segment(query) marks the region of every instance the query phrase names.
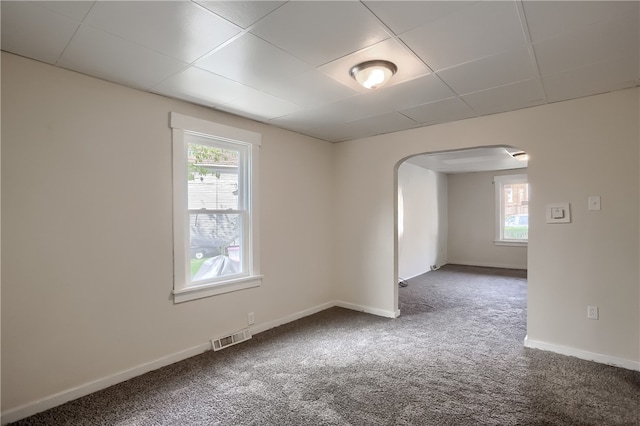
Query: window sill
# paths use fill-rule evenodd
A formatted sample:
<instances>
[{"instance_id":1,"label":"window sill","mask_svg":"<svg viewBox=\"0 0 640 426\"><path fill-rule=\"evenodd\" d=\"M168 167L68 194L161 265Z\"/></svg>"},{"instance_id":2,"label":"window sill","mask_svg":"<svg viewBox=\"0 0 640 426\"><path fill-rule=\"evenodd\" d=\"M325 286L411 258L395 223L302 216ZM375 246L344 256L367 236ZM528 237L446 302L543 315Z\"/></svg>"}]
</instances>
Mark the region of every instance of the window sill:
<instances>
[{"instance_id":1,"label":"window sill","mask_svg":"<svg viewBox=\"0 0 640 426\"><path fill-rule=\"evenodd\" d=\"M523 247L527 247L528 245L528 241L512 241L502 240L493 241L496 246L504 246Z\"/></svg>"},{"instance_id":2,"label":"window sill","mask_svg":"<svg viewBox=\"0 0 640 426\"><path fill-rule=\"evenodd\" d=\"M262 275L253 275L255 276L246 277L203 285L185 288L173 291L174 299L174 303L179 303L213 296L260 286L262 281Z\"/></svg>"}]
</instances>

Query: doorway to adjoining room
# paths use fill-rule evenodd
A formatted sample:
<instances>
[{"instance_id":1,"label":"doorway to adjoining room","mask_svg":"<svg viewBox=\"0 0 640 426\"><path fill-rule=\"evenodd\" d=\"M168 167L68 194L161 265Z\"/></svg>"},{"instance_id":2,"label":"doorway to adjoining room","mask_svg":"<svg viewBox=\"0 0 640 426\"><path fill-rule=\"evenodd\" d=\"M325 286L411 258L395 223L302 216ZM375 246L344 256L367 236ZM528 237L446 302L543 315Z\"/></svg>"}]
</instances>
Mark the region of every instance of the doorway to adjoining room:
<instances>
[{"instance_id":1,"label":"doorway to adjoining room","mask_svg":"<svg viewBox=\"0 0 640 426\"><path fill-rule=\"evenodd\" d=\"M460 265L477 268L493 268L498 275L513 274L518 277L526 277L527 260L529 188L527 177L528 156L522 150L511 146L495 146L415 155L404 160L397 166L396 256L397 285L401 288L414 283L425 283L427 277L446 265ZM411 300L406 298L412 291L402 289L405 300L396 299L396 306L403 315L403 307L410 310ZM522 325L526 323L523 310ZM423 299L422 304L429 306Z\"/></svg>"}]
</instances>

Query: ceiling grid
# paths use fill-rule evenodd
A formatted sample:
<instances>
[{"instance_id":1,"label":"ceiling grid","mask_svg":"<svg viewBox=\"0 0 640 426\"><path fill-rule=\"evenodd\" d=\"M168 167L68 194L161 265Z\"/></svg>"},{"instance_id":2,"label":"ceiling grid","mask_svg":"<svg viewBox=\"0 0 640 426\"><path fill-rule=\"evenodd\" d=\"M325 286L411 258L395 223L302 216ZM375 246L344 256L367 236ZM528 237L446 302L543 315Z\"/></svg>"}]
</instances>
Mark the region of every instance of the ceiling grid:
<instances>
[{"instance_id":1,"label":"ceiling grid","mask_svg":"<svg viewBox=\"0 0 640 426\"><path fill-rule=\"evenodd\" d=\"M94 1L1 1L2 50L152 93L177 98L333 142L337 142L519 109L632 87L640 85L640 10L638 1L328 1L179 1L130 2ZM384 87L372 91L362 88L348 73L355 64L371 60L392 61L399 70Z\"/></svg>"}]
</instances>

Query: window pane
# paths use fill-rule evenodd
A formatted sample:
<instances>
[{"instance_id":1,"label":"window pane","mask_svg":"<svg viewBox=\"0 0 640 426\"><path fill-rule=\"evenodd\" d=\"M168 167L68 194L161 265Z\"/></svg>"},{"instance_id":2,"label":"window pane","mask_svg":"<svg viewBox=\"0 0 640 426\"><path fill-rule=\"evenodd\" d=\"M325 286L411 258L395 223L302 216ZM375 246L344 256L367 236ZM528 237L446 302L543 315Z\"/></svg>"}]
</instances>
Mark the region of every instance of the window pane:
<instances>
[{"instance_id":1,"label":"window pane","mask_svg":"<svg viewBox=\"0 0 640 426\"><path fill-rule=\"evenodd\" d=\"M260 134L218 123L205 121L171 112L172 144L174 291L174 302L178 303L259 286L261 282L259 258L254 251L259 240L257 221L259 200L252 187L259 162Z\"/></svg>"},{"instance_id":2,"label":"window pane","mask_svg":"<svg viewBox=\"0 0 640 426\"><path fill-rule=\"evenodd\" d=\"M238 177L238 169L240 152L231 150L211 147L204 145L190 143L188 147L188 210L202 209L217 210L239 210L240 191Z\"/></svg>"},{"instance_id":3,"label":"window pane","mask_svg":"<svg viewBox=\"0 0 640 426\"><path fill-rule=\"evenodd\" d=\"M505 220L504 224L503 237L506 240L528 240L528 214L529 192L527 183L515 183L513 184L505 184L503 187L503 203L502 207Z\"/></svg>"},{"instance_id":4,"label":"window pane","mask_svg":"<svg viewBox=\"0 0 640 426\"><path fill-rule=\"evenodd\" d=\"M188 147L188 195L191 271L191 282L211 280L219 277L243 273L240 253L241 231L242 227L241 214L212 212L212 210L225 210L236 211L242 208L238 170L240 155L239 151L210 146L202 144L190 143ZM195 214L193 210L203 210Z\"/></svg>"},{"instance_id":5,"label":"window pane","mask_svg":"<svg viewBox=\"0 0 640 426\"><path fill-rule=\"evenodd\" d=\"M201 281L223 276L243 273L240 248L240 243L242 239L242 215L238 213L204 213L190 213L190 246L191 268L191 281Z\"/></svg>"}]
</instances>

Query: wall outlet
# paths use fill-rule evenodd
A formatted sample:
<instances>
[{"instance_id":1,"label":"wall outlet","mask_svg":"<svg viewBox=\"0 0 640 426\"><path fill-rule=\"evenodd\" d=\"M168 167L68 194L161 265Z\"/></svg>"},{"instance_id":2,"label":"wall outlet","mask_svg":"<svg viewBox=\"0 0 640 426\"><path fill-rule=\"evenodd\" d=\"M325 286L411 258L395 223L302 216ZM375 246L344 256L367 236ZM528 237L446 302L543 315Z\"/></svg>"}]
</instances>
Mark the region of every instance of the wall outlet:
<instances>
[{"instance_id":1,"label":"wall outlet","mask_svg":"<svg viewBox=\"0 0 640 426\"><path fill-rule=\"evenodd\" d=\"M248 325L253 325L255 322L255 317L253 312L249 312L247 316Z\"/></svg>"},{"instance_id":2,"label":"wall outlet","mask_svg":"<svg viewBox=\"0 0 640 426\"><path fill-rule=\"evenodd\" d=\"M596 306L587 306L587 318L589 319L598 320L599 318L599 308Z\"/></svg>"}]
</instances>

